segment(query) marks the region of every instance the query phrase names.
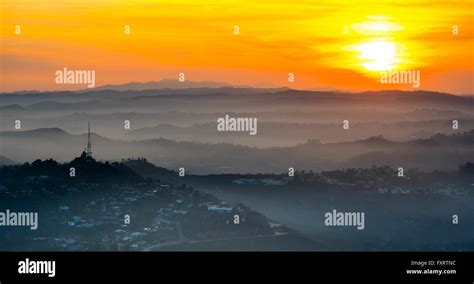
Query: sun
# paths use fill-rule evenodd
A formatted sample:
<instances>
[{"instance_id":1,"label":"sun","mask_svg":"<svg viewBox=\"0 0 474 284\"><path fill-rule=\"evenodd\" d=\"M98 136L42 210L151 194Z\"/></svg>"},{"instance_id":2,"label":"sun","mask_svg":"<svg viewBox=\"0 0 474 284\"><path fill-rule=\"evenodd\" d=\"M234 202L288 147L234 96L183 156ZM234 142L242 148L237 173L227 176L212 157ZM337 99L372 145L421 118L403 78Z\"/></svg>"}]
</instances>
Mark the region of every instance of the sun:
<instances>
[{"instance_id":1,"label":"sun","mask_svg":"<svg viewBox=\"0 0 474 284\"><path fill-rule=\"evenodd\" d=\"M401 54L400 34L404 29L404 27L396 22L392 22L390 17L378 15L379 16L368 16L365 21L351 25L351 29L359 36L359 41L351 47L356 53L356 61L358 66L364 68L365 70L374 72L391 70L397 67L401 64Z\"/></svg>"},{"instance_id":2,"label":"sun","mask_svg":"<svg viewBox=\"0 0 474 284\"><path fill-rule=\"evenodd\" d=\"M360 53L358 59L360 60L360 64L366 69L370 71L385 71L390 70L395 68L397 63L400 61L397 57L397 52L395 43L390 41L379 40L366 43L361 43L354 48Z\"/></svg>"}]
</instances>

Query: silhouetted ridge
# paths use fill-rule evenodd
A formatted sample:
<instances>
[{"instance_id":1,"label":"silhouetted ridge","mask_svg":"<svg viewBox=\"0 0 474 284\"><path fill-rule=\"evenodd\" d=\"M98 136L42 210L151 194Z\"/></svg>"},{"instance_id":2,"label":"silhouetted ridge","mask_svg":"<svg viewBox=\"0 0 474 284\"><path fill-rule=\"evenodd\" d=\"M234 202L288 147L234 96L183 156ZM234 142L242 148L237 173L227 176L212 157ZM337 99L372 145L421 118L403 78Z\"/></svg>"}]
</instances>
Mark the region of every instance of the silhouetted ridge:
<instances>
[{"instance_id":1,"label":"silhouetted ridge","mask_svg":"<svg viewBox=\"0 0 474 284\"><path fill-rule=\"evenodd\" d=\"M26 163L22 165L0 167L0 180L17 179L41 179L64 183L77 183L81 182L94 183L104 183L136 182L144 179L134 172L128 167L121 163L98 162L92 157L83 152L81 156L77 157L69 163L61 164L52 159L44 160L37 159L31 163Z\"/></svg>"},{"instance_id":2,"label":"silhouetted ridge","mask_svg":"<svg viewBox=\"0 0 474 284\"><path fill-rule=\"evenodd\" d=\"M15 162L8 158L4 156L0 156L0 166L5 165L11 165L15 163Z\"/></svg>"},{"instance_id":3,"label":"silhouetted ridge","mask_svg":"<svg viewBox=\"0 0 474 284\"><path fill-rule=\"evenodd\" d=\"M171 179L177 177L177 173L162 167L158 167L153 164L148 162L146 158L138 158L136 159L128 159L123 161L124 165L132 169L135 173L139 174L144 177L149 178L147 177L162 179Z\"/></svg>"},{"instance_id":4,"label":"silhouetted ridge","mask_svg":"<svg viewBox=\"0 0 474 284\"><path fill-rule=\"evenodd\" d=\"M474 130L470 130L470 131L449 135L438 133L427 139L420 139L415 142L418 144L435 146L436 145L449 145L464 144L468 145L470 144L474 144Z\"/></svg>"},{"instance_id":5,"label":"silhouetted ridge","mask_svg":"<svg viewBox=\"0 0 474 284\"><path fill-rule=\"evenodd\" d=\"M391 143L395 143L392 141L390 141L386 139L381 135L377 135L379 136L374 136L370 137L367 139L357 141L357 142L365 144L380 144Z\"/></svg>"}]
</instances>

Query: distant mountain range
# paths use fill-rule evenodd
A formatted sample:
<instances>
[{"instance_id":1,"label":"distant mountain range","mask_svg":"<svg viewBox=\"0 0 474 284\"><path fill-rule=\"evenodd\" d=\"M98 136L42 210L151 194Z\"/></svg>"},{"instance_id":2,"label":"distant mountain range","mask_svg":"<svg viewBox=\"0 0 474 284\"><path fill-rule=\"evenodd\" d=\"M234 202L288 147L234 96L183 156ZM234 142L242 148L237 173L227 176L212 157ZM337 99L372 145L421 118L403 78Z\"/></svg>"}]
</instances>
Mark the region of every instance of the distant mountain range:
<instances>
[{"instance_id":1,"label":"distant mountain range","mask_svg":"<svg viewBox=\"0 0 474 284\"><path fill-rule=\"evenodd\" d=\"M211 81L194 81L186 80L182 82L176 79L165 78L157 81L141 82L131 82L120 84L108 84L92 88L68 91L50 91L28 90L24 90L8 92L0 92L0 95L20 95L43 94L66 93L87 93L103 91L120 91L118 92L131 91L158 90L171 90L194 89L204 89L227 88L250 89L275 90L291 90L291 88L284 86L270 86L266 87L246 85L236 85L225 82ZM346 90L339 90L329 87L315 87L306 89L299 91L310 92L341 93L349 94L354 93ZM373 91L362 92L359 94L366 94L371 93L376 94L399 93L405 91L395 90L371 90ZM418 90L410 93L439 93L435 91L430 91ZM473 98L474 94L465 94L457 96Z\"/></svg>"},{"instance_id":2,"label":"distant mountain range","mask_svg":"<svg viewBox=\"0 0 474 284\"><path fill-rule=\"evenodd\" d=\"M108 85L96 88L76 91L62 91L28 92L0 93L0 104L1 110L15 110L24 106L35 107L34 104L43 103L43 104L58 103L77 103L81 102L88 103L106 102L110 104L112 102L117 104L121 100L133 99L137 101L158 96L165 99L169 96L177 96L181 98L191 95L210 96L214 96L248 95L266 93L274 93L290 89L287 88L256 88L241 86L233 86L225 83L203 82L180 82L171 80L161 84L162 81L145 83L129 83L122 85Z\"/></svg>"},{"instance_id":3,"label":"distant mountain range","mask_svg":"<svg viewBox=\"0 0 474 284\"><path fill-rule=\"evenodd\" d=\"M158 81L142 82L131 82L123 84L113 85L105 85L90 89L81 90L86 92L91 91L113 90L116 91L127 91L131 90L135 91L148 90L173 89L205 88L237 87L243 87L248 88L251 86L234 86L231 84L223 82L207 81L190 81L186 80L182 82L178 80L174 79L163 79Z\"/></svg>"},{"instance_id":4,"label":"distant mountain range","mask_svg":"<svg viewBox=\"0 0 474 284\"><path fill-rule=\"evenodd\" d=\"M413 108L430 108L430 107L472 111L474 104L474 97L457 96L444 93L421 91L385 91L354 93L348 93L324 91L304 91L285 88L263 89L226 86L206 87L187 87L171 89L149 89L138 87L134 90L129 90L121 85L117 88L105 89L99 88L88 90L72 92L68 91L60 92L51 92L12 94L0 94L0 111L21 111L26 109L30 111L63 111L67 110L78 111L94 110L115 111L128 110L150 112L150 108L156 111L174 109L181 111L193 111L201 109L207 112L213 108L212 112L229 110L236 112L241 109L246 109L248 113L254 109L273 109L284 108L333 107L337 108L350 107L366 107L370 105L379 107L390 108L402 106L402 109ZM149 83L129 83L135 86L148 86L152 87L160 82Z\"/></svg>"}]
</instances>

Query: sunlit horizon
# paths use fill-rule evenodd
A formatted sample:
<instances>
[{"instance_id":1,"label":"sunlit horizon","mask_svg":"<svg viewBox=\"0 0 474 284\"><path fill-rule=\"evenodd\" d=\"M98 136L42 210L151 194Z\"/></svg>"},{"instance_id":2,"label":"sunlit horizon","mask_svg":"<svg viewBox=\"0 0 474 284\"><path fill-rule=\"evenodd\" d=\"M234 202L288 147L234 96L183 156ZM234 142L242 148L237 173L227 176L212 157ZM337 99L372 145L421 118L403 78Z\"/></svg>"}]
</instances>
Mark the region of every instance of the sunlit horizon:
<instances>
[{"instance_id":1,"label":"sunlit horizon","mask_svg":"<svg viewBox=\"0 0 474 284\"><path fill-rule=\"evenodd\" d=\"M28 90L83 90L84 86L55 84L55 72L63 68L96 70L96 86L134 82L146 82L172 78L177 79L180 73L186 74L186 80L226 82L230 84L260 87L288 87L296 89L331 89L355 92L388 89L437 91L458 94L474 94L473 71L474 47L472 1L441 1L435 2L420 0L408 3L401 1L322 1L318 3L286 1L203 1L191 4L186 1L136 1L132 3L118 0L79 0L68 3L56 0L46 1L15 0L2 3L0 63L1 72L0 92ZM419 70L422 78L420 87L415 89L411 85L380 84L381 73L389 70ZM294 75L294 81L288 81L289 73ZM124 35L126 25L131 32ZM15 34L19 26L22 33Z\"/></svg>"}]
</instances>

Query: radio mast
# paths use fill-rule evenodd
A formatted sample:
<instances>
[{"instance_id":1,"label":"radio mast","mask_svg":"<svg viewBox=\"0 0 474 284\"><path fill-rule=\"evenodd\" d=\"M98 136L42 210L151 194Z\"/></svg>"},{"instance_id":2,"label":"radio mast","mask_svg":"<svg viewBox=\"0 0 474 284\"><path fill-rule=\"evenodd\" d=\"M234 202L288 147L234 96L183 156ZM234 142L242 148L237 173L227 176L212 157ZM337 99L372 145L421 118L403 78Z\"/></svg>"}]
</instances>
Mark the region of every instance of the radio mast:
<instances>
[{"instance_id":1,"label":"radio mast","mask_svg":"<svg viewBox=\"0 0 474 284\"><path fill-rule=\"evenodd\" d=\"M90 121L88 124L88 138L87 149L86 154L87 156L92 157L91 143L90 128Z\"/></svg>"}]
</instances>

